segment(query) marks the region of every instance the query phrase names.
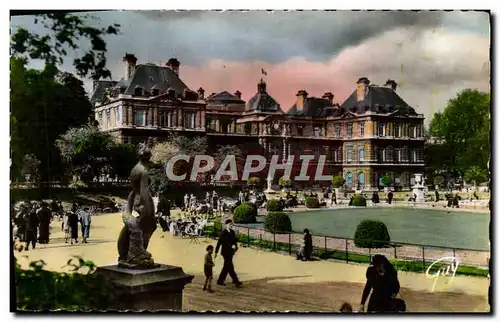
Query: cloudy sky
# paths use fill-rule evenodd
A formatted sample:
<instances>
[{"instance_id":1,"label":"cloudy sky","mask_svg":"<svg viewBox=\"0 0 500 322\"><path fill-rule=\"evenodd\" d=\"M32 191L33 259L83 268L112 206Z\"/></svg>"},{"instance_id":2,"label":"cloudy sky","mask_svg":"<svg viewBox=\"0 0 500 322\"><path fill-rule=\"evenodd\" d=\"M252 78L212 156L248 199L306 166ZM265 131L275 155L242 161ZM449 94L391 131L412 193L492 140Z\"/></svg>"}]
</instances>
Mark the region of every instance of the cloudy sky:
<instances>
[{"instance_id":1,"label":"cloudy sky","mask_svg":"<svg viewBox=\"0 0 500 322\"><path fill-rule=\"evenodd\" d=\"M163 63L171 57L177 57L181 62L180 74L185 83L194 90L202 86L208 93L226 90L233 92L240 90L246 100L255 94L262 67L267 73L268 92L278 100L285 111L294 103L297 90L305 89L312 96L320 96L325 92L334 92L336 102L341 103L353 92L357 78L366 76L375 84L382 84L389 78L397 80L399 95L429 120L433 113L444 108L448 99L464 88L474 88L489 92L490 28L488 13L478 12L357 12L341 11L267 12L263 11L245 12L219 12L197 11L182 12L162 11L136 12L130 11L93 13L92 24L108 25L115 22L121 25L121 35L108 37L108 66L115 80L121 78L124 72L122 58L126 52L136 54L140 63ZM41 27L33 24L33 17L19 17L12 20L12 27L20 26L39 31ZM63 69L73 71L69 59ZM91 82L86 80L87 89L91 90ZM34 61L31 66L39 67Z\"/></svg>"}]
</instances>

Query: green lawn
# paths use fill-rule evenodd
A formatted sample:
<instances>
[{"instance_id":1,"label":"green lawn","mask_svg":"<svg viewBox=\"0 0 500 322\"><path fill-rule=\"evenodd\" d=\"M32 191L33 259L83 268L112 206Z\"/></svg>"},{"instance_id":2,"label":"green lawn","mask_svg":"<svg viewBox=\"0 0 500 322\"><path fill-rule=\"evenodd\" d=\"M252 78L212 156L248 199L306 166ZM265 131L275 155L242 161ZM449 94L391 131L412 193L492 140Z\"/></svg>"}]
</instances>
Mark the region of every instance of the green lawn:
<instances>
[{"instance_id":1,"label":"green lawn","mask_svg":"<svg viewBox=\"0 0 500 322\"><path fill-rule=\"evenodd\" d=\"M307 227L313 235L323 235L349 238L353 238L357 226L362 220L369 219L380 220L386 224L393 241L449 247L489 250L489 225L490 215L481 213L450 212L437 210L401 208L389 208L383 207L375 208L332 209L304 212L288 213L292 222L293 231L301 231Z\"/></svg>"}]
</instances>

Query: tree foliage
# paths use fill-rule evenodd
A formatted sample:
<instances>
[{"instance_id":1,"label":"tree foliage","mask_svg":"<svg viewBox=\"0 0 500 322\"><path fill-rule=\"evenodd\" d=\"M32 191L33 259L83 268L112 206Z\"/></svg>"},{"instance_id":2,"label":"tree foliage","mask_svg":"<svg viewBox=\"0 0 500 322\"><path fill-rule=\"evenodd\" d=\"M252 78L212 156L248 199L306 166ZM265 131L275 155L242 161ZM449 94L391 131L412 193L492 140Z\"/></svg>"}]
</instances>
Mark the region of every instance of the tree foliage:
<instances>
[{"instance_id":1,"label":"tree foliage","mask_svg":"<svg viewBox=\"0 0 500 322\"><path fill-rule=\"evenodd\" d=\"M345 179L341 176L334 176L332 179L332 184L334 188L339 188L343 186L345 182Z\"/></svg>"},{"instance_id":2,"label":"tree foliage","mask_svg":"<svg viewBox=\"0 0 500 322\"><path fill-rule=\"evenodd\" d=\"M87 125L82 127L70 129L56 140L56 144L59 149L63 159L70 167L72 174L77 176L84 182L91 182L95 177L99 177L104 174L108 174L112 177L127 178L136 161L136 153L131 145L118 143L114 139L109 133L102 132L96 127L92 125Z\"/></svg>"},{"instance_id":3,"label":"tree foliage","mask_svg":"<svg viewBox=\"0 0 500 322\"><path fill-rule=\"evenodd\" d=\"M462 91L454 98L449 100L447 105L443 112L435 113L430 125L430 135L441 140L442 140L444 145L439 149L446 149L447 154L445 162L446 166L460 175L464 175L467 170L474 166L486 170L488 161L490 156L490 94L481 92L477 90L466 89Z\"/></svg>"},{"instance_id":4,"label":"tree foliage","mask_svg":"<svg viewBox=\"0 0 500 322\"><path fill-rule=\"evenodd\" d=\"M61 156L54 143L58 137L72 127L79 127L89 122L93 117L92 106L84 90L83 82L69 73L60 73L56 74L48 68L42 70L26 69L26 60L11 58L10 63L11 89L10 93L11 107L11 155L12 161L11 178L20 177L23 166L23 157L30 153L40 161L40 180L47 181L51 177L59 178L63 176L65 170L61 162Z\"/></svg>"},{"instance_id":5,"label":"tree foliage","mask_svg":"<svg viewBox=\"0 0 500 322\"><path fill-rule=\"evenodd\" d=\"M464 175L465 180L470 183L472 183L475 185L485 182L488 178L488 174L487 170L477 166L473 166L467 170L466 171Z\"/></svg>"},{"instance_id":6,"label":"tree foliage","mask_svg":"<svg viewBox=\"0 0 500 322\"><path fill-rule=\"evenodd\" d=\"M385 175L381 177L381 184L386 187L390 184L390 176L389 174L385 174Z\"/></svg>"},{"instance_id":7,"label":"tree foliage","mask_svg":"<svg viewBox=\"0 0 500 322\"><path fill-rule=\"evenodd\" d=\"M22 27L15 27L11 37L11 55L16 58L44 60L46 66L55 69L58 65L62 65L69 51L82 53L72 61L77 72L78 76L84 78L89 76L92 80L98 80L104 78L111 78L111 73L106 67L106 57L107 47L104 38L107 35L114 35L118 34L120 26L117 24L113 24L106 27L94 27L90 25L92 17L86 14L74 14L59 12L54 13L36 15L34 19L35 24L44 26L45 30L45 34L37 34ZM80 44L85 43L85 39L88 43L82 48Z\"/></svg>"},{"instance_id":8,"label":"tree foliage","mask_svg":"<svg viewBox=\"0 0 500 322\"><path fill-rule=\"evenodd\" d=\"M289 187L293 184L292 183L290 179L286 179L283 175L283 177L280 177L279 182L278 181L279 185L279 186L284 187Z\"/></svg>"}]
</instances>

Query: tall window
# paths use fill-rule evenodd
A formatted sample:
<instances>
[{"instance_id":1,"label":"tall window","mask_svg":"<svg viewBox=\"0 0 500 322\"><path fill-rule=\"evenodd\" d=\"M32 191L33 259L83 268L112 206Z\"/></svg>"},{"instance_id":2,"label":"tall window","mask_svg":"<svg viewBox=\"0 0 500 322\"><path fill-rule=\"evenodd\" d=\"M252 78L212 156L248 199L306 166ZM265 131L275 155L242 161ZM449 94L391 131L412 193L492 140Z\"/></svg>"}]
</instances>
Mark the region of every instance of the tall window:
<instances>
[{"instance_id":1,"label":"tall window","mask_svg":"<svg viewBox=\"0 0 500 322\"><path fill-rule=\"evenodd\" d=\"M415 149L411 149L410 151L409 149L410 163L414 163L416 162L417 152Z\"/></svg>"},{"instance_id":2,"label":"tall window","mask_svg":"<svg viewBox=\"0 0 500 322\"><path fill-rule=\"evenodd\" d=\"M316 147L315 146L312 150L313 154L316 158L319 157L320 151L320 149Z\"/></svg>"},{"instance_id":3,"label":"tall window","mask_svg":"<svg viewBox=\"0 0 500 322\"><path fill-rule=\"evenodd\" d=\"M349 146L347 146L347 162L352 162L353 160L353 146L351 145Z\"/></svg>"},{"instance_id":4,"label":"tall window","mask_svg":"<svg viewBox=\"0 0 500 322\"><path fill-rule=\"evenodd\" d=\"M350 138L353 136L353 123L347 123L347 137Z\"/></svg>"},{"instance_id":5,"label":"tall window","mask_svg":"<svg viewBox=\"0 0 500 322\"><path fill-rule=\"evenodd\" d=\"M362 123L359 123L359 135L360 137L364 137L365 133L365 126L364 122L360 122Z\"/></svg>"},{"instance_id":6,"label":"tall window","mask_svg":"<svg viewBox=\"0 0 500 322\"><path fill-rule=\"evenodd\" d=\"M134 116L134 125L139 126L145 126L145 111L143 110L136 110Z\"/></svg>"},{"instance_id":7,"label":"tall window","mask_svg":"<svg viewBox=\"0 0 500 322\"><path fill-rule=\"evenodd\" d=\"M403 146L401 156L401 160L404 162L408 162L409 158L409 151L407 146Z\"/></svg>"},{"instance_id":8,"label":"tall window","mask_svg":"<svg viewBox=\"0 0 500 322\"><path fill-rule=\"evenodd\" d=\"M314 126L313 133L314 137L320 137L321 132L321 128L318 126Z\"/></svg>"},{"instance_id":9,"label":"tall window","mask_svg":"<svg viewBox=\"0 0 500 322\"><path fill-rule=\"evenodd\" d=\"M110 127L111 123L111 118L110 109L108 109L110 108L106 109L106 128Z\"/></svg>"},{"instance_id":10,"label":"tall window","mask_svg":"<svg viewBox=\"0 0 500 322\"><path fill-rule=\"evenodd\" d=\"M341 124L335 124L335 137L341 137Z\"/></svg>"},{"instance_id":11,"label":"tall window","mask_svg":"<svg viewBox=\"0 0 500 322\"><path fill-rule=\"evenodd\" d=\"M348 185L352 185L353 183L353 176L351 172L347 172L346 175L346 184Z\"/></svg>"},{"instance_id":12,"label":"tall window","mask_svg":"<svg viewBox=\"0 0 500 322\"><path fill-rule=\"evenodd\" d=\"M399 138L401 136L400 131L400 125L396 123L397 124L393 124L393 135L395 138Z\"/></svg>"},{"instance_id":13,"label":"tall window","mask_svg":"<svg viewBox=\"0 0 500 322\"><path fill-rule=\"evenodd\" d=\"M379 123L378 126L378 136L384 136L385 134L385 124L381 123Z\"/></svg>"},{"instance_id":14,"label":"tall window","mask_svg":"<svg viewBox=\"0 0 500 322\"><path fill-rule=\"evenodd\" d=\"M415 126L411 125L409 127L409 136L410 138L414 138L415 136Z\"/></svg>"},{"instance_id":15,"label":"tall window","mask_svg":"<svg viewBox=\"0 0 500 322\"><path fill-rule=\"evenodd\" d=\"M159 119L159 126L162 127L167 127L168 123L168 117L166 112L164 111L160 111L158 115Z\"/></svg>"},{"instance_id":16,"label":"tall window","mask_svg":"<svg viewBox=\"0 0 500 322\"><path fill-rule=\"evenodd\" d=\"M302 126L298 126L297 128L298 136L303 136L303 128Z\"/></svg>"},{"instance_id":17,"label":"tall window","mask_svg":"<svg viewBox=\"0 0 500 322\"><path fill-rule=\"evenodd\" d=\"M102 111L98 113L98 121L101 128L103 128L103 115Z\"/></svg>"},{"instance_id":18,"label":"tall window","mask_svg":"<svg viewBox=\"0 0 500 322\"><path fill-rule=\"evenodd\" d=\"M401 159L401 149L397 148L395 150L395 162L399 162L403 161Z\"/></svg>"},{"instance_id":19,"label":"tall window","mask_svg":"<svg viewBox=\"0 0 500 322\"><path fill-rule=\"evenodd\" d=\"M184 127L187 128L195 128L195 114L193 113L185 113L184 118Z\"/></svg>"},{"instance_id":20,"label":"tall window","mask_svg":"<svg viewBox=\"0 0 500 322\"><path fill-rule=\"evenodd\" d=\"M391 146L390 146L386 148L386 161L393 162L394 162L394 148Z\"/></svg>"},{"instance_id":21,"label":"tall window","mask_svg":"<svg viewBox=\"0 0 500 322\"><path fill-rule=\"evenodd\" d=\"M365 161L365 149L364 145L358 145L358 160L361 161Z\"/></svg>"},{"instance_id":22,"label":"tall window","mask_svg":"<svg viewBox=\"0 0 500 322\"><path fill-rule=\"evenodd\" d=\"M115 123L118 124L120 122L121 118L121 107L117 107L115 110Z\"/></svg>"},{"instance_id":23,"label":"tall window","mask_svg":"<svg viewBox=\"0 0 500 322\"><path fill-rule=\"evenodd\" d=\"M363 172L360 172L358 175L358 186L364 186L365 180L365 176Z\"/></svg>"}]
</instances>

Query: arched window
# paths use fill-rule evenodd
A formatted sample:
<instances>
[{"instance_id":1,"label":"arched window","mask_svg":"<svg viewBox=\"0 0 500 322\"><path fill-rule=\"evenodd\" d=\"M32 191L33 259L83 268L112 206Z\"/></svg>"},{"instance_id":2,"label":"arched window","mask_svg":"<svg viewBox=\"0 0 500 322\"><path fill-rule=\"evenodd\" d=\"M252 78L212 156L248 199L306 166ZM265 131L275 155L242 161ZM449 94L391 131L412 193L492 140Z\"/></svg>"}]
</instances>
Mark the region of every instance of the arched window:
<instances>
[{"instance_id":1,"label":"arched window","mask_svg":"<svg viewBox=\"0 0 500 322\"><path fill-rule=\"evenodd\" d=\"M352 186L353 180L353 176L351 172L347 172L346 175L346 184L350 186L351 184Z\"/></svg>"},{"instance_id":2,"label":"arched window","mask_svg":"<svg viewBox=\"0 0 500 322\"><path fill-rule=\"evenodd\" d=\"M364 172L360 172L358 175L358 185L360 186L364 186L365 182L365 176Z\"/></svg>"}]
</instances>

